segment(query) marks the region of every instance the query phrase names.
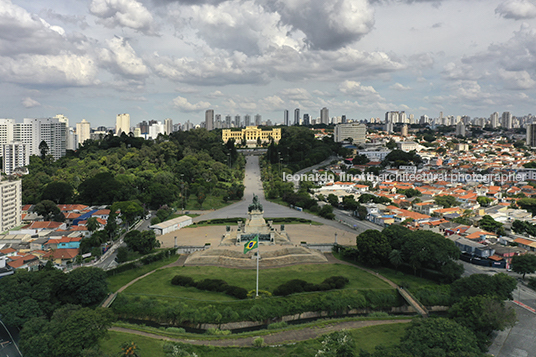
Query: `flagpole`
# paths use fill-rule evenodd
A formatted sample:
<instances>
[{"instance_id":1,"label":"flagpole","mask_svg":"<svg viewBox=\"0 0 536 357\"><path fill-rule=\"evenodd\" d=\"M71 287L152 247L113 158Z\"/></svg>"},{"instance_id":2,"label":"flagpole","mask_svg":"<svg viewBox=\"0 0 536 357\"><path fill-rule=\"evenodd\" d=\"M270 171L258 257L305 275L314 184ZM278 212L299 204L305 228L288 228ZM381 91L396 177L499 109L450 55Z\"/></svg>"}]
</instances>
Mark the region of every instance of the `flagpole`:
<instances>
[{"instance_id":1,"label":"flagpole","mask_svg":"<svg viewBox=\"0 0 536 357\"><path fill-rule=\"evenodd\" d=\"M260 244L259 240L260 240L257 236L257 263L256 280L256 297L258 297L258 293L259 275L259 268L260 250Z\"/></svg>"}]
</instances>

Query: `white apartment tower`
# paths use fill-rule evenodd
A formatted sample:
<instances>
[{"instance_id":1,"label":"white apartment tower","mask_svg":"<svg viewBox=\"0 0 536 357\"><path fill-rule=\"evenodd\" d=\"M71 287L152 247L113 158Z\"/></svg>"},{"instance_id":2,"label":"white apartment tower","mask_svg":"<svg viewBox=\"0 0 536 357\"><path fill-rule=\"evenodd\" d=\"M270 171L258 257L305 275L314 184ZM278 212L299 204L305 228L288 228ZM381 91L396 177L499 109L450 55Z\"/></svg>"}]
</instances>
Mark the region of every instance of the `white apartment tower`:
<instances>
[{"instance_id":1,"label":"white apartment tower","mask_svg":"<svg viewBox=\"0 0 536 357\"><path fill-rule=\"evenodd\" d=\"M205 126L206 130L210 131L214 129L214 110L210 109L205 111Z\"/></svg>"},{"instance_id":2,"label":"white apartment tower","mask_svg":"<svg viewBox=\"0 0 536 357\"><path fill-rule=\"evenodd\" d=\"M121 114L116 115L116 125L115 132L117 136L120 136L123 132L127 134L127 136L130 132L130 115L125 113Z\"/></svg>"},{"instance_id":3,"label":"white apartment tower","mask_svg":"<svg viewBox=\"0 0 536 357\"><path fill-rule=\"evenodd\" d=\"M173 131L173 123L172 119L168 118L164 120L165 132L166 135L170 135Z\"/></svg>"},{"instance_id":4,"label":"white apartment tower","mask_svg":"<svg viewBox=\"0 0 536 357\"><path fill-rule=\"evenodd\" d=\"M499 116L498 112L494 112L494 113L490 115L490 124L491 128L497 128L499 125Z\"/></svg>"},{"instance_id":5,"label":"white apartment tower","mask_svg":"<svg viewBox=\"0 0 536 357\"><path fill-rule=\"evenodd\" d=\"M348 123L344 124L339 124L335 126L334 135L334 142L341 142L347 139L351 138L354 143L365 143L366 139L367 128L365 124L355 123Z\"/></svg>"},{"instance_id":6,"label":"white apartment tower","mask_svg":"<svg viewBox=\"0 0 536 357\"><path fill-rule=\"evenodd\" d=\"M0 181L0 233L21 225L21 218L22 214L21 210L22 204L22 189L21 180L15 180L11 181Z\"/></svg>"},{"instance_id":7,"label":"white apartment tower","mask_svg":"<svg viewBox=\"0 0 536 357\"><path fill-rule=\"evenodd\" d=\"M503 112L502 115L502 120L501 124L504 128L508 129L512 129L513 127L513 123L512 116L510 112Z\"/></svg>"},{"instance_id":8,"label":"white apartment tower","mask_svg":"<svg viewBox=\"0 0 536 357\"><path fill-rule=\"evenodd\" d=\"M27 144L23 144L19 142L13 142L9 144L4 144L0 145L0 155L2 158L2 170L5 174L10 175L14 172L16 168L24 167L28 165L30 156L29 147Z\"/></svg>"},{"instance_id":9,"label":"white apartment tower","mask_svg":"<svg viewBox=\"0 0 536 357\"><path fill-rule=\"evenodd\" d=\"M84 119L83 118L82 122L76 124L76 131L78 139L78 145L81 146L86 140L90 139L91 135L91 130L90 123Z\"/></svg>"}]
</instances>

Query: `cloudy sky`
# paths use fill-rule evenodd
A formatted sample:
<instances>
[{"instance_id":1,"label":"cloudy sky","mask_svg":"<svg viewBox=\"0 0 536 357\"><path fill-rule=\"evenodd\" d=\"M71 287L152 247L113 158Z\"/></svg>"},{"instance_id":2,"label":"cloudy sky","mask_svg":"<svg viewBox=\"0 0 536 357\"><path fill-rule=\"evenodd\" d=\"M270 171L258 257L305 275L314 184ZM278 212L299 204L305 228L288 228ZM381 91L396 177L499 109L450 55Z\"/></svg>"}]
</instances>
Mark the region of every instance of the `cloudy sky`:
<instances>
[{"instance_id":1,"label":"cloudy sky","mask_svg":"<svg viewBox=\"0 0 536 357\"><path fill-rule=\"evenodd\" d=\"M214 0L0 0L0 117L21 120L26 117L49 117L62 113L70 119L71 126L85 118L95 127L99 125L114 126L117 113L130 113L132 126L143 120L172 118L174 122L201 122L206 108L225 115L260 115L275 122L282 121L284 108L291 112L298 107L316 119L322 107L328 107L331 115L359 119L384 116L386 111L404 110L409 114L437 117L441 110L446 115L488 116L494 112L509 111L518 116L536 112L536 0L252 0L236 1Z\"/></svg>"}]
</instances>

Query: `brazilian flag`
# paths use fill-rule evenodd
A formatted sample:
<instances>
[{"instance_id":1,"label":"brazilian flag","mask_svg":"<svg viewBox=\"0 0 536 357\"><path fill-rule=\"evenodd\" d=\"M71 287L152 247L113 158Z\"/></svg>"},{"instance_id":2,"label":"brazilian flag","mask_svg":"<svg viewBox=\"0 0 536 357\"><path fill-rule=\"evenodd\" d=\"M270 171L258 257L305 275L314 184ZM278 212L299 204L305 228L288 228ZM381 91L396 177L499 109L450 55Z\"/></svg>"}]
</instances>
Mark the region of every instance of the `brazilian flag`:
<instances>
[{"instance_id":1,"label":"brazilian flag","mask_svg":"<svg viewBox=\"0 0 536 357\"><path fill-rule=\"evenodd\" d=\"M256 235L255 238L254 238L248 242L244 245L244 254L245 254L258 246L258 235Z\"/></svg>"}]
</instances>

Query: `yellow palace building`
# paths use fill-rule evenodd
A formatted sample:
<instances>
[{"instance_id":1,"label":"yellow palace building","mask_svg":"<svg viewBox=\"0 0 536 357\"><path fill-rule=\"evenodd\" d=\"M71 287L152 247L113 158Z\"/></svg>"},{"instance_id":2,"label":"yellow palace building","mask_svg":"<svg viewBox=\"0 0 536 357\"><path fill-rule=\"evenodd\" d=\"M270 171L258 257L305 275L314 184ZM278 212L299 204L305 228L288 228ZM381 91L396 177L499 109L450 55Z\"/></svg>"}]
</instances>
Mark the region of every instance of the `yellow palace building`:
<instances>
[{"instance_id":1,"label":"yellow palace building","mask_svg":"<svg viewBox=\"0 0 536 357\"><path fill-rule=\"evenodd\" d=\"M274 128L270 130L264 130L260 129L256 126L248 126L244 129L239 130L227 129L222 129L222 139L224 143L231 139L235 139L235 142L240 142L245 136L246 142L257 142L258 138L260 138L262 142L269 142L271 137L276 144L281 138L281 128Z\"/></svg>"}]
</instances>

